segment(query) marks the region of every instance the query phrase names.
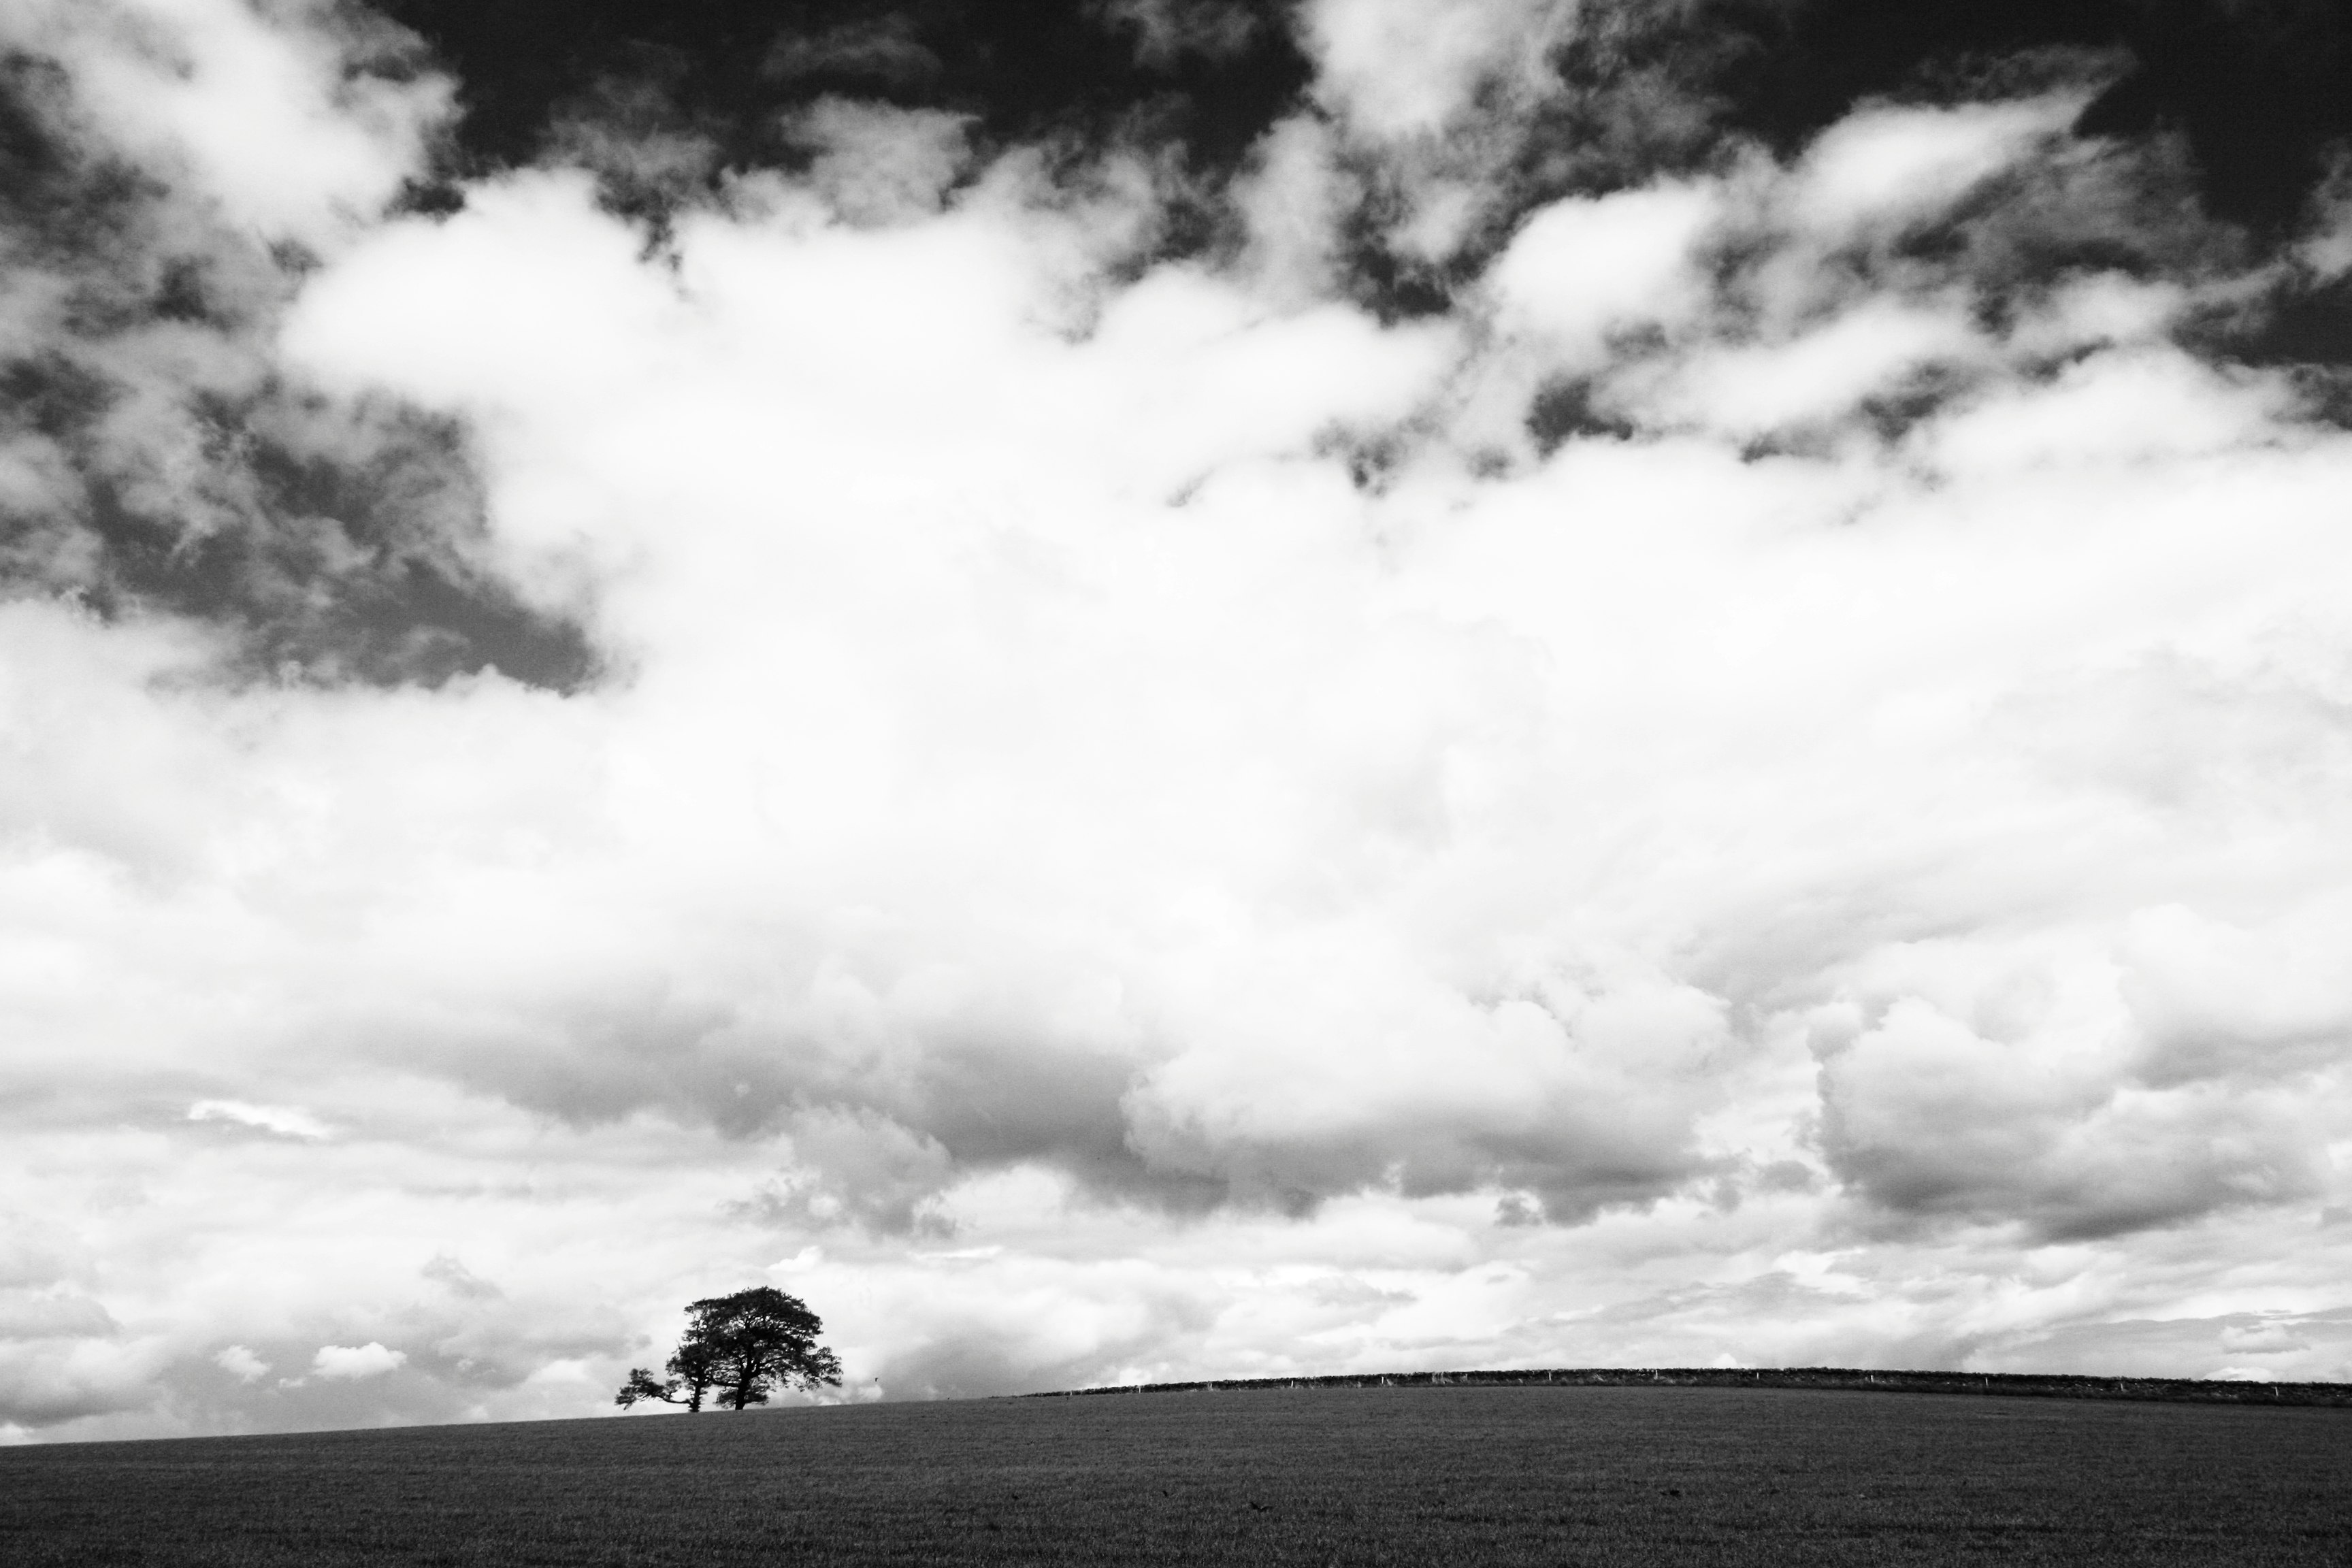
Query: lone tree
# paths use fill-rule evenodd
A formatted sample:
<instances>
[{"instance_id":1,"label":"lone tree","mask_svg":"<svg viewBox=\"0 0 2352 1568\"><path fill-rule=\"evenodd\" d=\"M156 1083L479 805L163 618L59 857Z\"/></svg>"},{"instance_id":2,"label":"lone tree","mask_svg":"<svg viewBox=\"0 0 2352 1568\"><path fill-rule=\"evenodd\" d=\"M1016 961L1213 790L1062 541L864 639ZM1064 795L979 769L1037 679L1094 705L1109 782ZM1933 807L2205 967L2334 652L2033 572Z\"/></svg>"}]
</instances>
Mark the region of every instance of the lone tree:
<instances>
[{"instance_id":1,"label":"lone tree","mask_svg":"<svg viewBox=\"0 0 2352 1568\"><path fill-rule=\"evenodd\" d=\"M739 1411L766 1401L777 1386L840 1385L838 1357L816 1342L822 1321L797 1299L772 1287L761 1287L690 1303L688 1326L677 1352L666 1363L667 1379L657 1380L648 1369L632 1368L615 1400L624 1408L646 1399L682 1405L698 1413L714 1392L718 1405Z\"/></svg>"}]
</instances>

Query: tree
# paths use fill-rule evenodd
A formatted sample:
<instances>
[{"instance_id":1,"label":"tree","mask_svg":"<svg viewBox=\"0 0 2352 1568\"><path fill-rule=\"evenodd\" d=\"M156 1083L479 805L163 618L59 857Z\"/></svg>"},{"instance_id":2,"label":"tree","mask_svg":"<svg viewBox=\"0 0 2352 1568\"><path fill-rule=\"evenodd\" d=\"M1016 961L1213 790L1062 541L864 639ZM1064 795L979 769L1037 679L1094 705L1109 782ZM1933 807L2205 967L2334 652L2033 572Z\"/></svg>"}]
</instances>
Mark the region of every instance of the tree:
<instances>
[{"instance_id":1,"label":"tree","mask_svg":"<svg viewBox=\"0 0 2352 1568\"><path fill-rule=\"evenodd\" d=\"M840 1385L838 1357L816 1342L822 1321L800 1300L772 1287L761 1287L691 1303L687 1344L709 1347L719 1404L737 1411L766 1402L774 1387L790 1385L808 1390L821 1384Z\"/></svg>"},{"instance_id":2,"label":"tree","mask_svg":"<svg viewBox=\"0 0 2352 1568\"><path fill-rule=\"evenodd\" d=\"M695 1340L690 1334L666 1363L667 1379L657 1381L647 1369L632 1368L627 1380L616 1396L616 1404L625 1408L644 1399L685 1405L690 1412L699 1413L711 1387L720 1382L716 1349Z\"/></svg>"},{"instance_id":3,"label":"tree","mask_svg":"<svg viewBox=\"0 0 2352 1568\"><path fill-rule=\"evenodd\" d=\"M691 1302L688 1326L678 1349L667 1364L667 1379L658 1381L646 1369L633 1367L615 1401L625 1408L645 1399L682 1405L698 1413L714 1388L718 1404L738 1411L766 1401L777 1386L840 1385L840 1365L834 1352L816 1342L823 1322L800 1300L770 1286Z\"/></svg>"}]
</instances>

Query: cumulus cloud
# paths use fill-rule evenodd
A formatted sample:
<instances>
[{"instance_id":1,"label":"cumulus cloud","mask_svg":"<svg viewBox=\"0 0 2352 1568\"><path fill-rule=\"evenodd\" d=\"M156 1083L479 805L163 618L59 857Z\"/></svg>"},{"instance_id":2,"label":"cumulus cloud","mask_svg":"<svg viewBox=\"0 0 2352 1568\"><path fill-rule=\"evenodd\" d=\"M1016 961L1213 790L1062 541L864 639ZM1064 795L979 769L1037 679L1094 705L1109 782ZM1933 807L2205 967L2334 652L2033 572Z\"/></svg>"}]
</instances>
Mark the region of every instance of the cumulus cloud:
<instances>
[{"instance_id":1,"label":"cumulus cloud","mask_svg":"<svg viewBox=\"0 0 2352 1568\"><path fill-rule=\"evenodd\" d=\"M16 10L11 40L37 61L54 62L72 82L75 101L137 163L215 204L230 226L327 250L371 219L414 169L426 142L447 113L454 84L440 76L408 76L415 38L365 9L300 0L274 7L275 26L237 0L123 0L94 5L36 0Z\"/></svg>"},{"instance_id":2,"label":"cumulus cloud","mask_svg":"<svg viewBox=\"0 0 2352 1568\"><path fill-rule=\"evenodd\" d=\"M218 1352L214 1359L215 1364L243 1383L253 1383L267 1375L271 1369L269 1363L264 1361L247 1346L232 1345Z\"/></svg>"},{"instance_id":3,"label":"cumulus cloud","mask_svg":"<svg viewBox=\"0 0 2352 1568\"><path fill-rule=\"evenodd\" d=\"M1596 198L1570 198L1542 209L1528 220L1486 275L1510 329L1541 342L1556 364L1591 366L1608 350L1611 333L1667 331L1682 325L1706 302L1698 246L1719 216L1717 191L1697 185L1667 185Z\"/></svg>"},{"instance_id":4,"label":"cumulus cloud","mask_svg":"<svg viewBox=\"0 0 2352 1568\"><path fill-rule=\"evenodd\" d=\"M1471 109L1480 91L1510 83L1525 92L1540 87L1549 47L1566 34L1576 7L1555 0L1451 0L1432 6L1391 0L1322 0L1307 8L1305 28L1318 62L1318 92L1374 137L1391 139L1441 135Z\"/></svg>"},{"instance_id":5,"label":"cumulus cloud","mask_svg":"<svg viewBox=\"0 0 2352 1568\"><path fill-rule=\"evenodd\" d=\"M311 1375L336 1380L358 1380L381 1376L402 1367L408 1359L404 1352L389 1349L378 1342L372 1342L361 1346L325 1345L318 1348L311 1363Z\"/></svg>"},{"instance_id":6,"label":"cumulus cloud","mask_svg":"<svg viewBox=\"0 0 2352 1568\"><path fill-rule=\"evenodd\" d=\"M2230 332L2324 252L2327 205L2274 255L2204 215L2179 144L2081 130L2101 67L2076 60L1925 100L1865 99L1783 145L1729 128L1640 7L1455 5L1407 49L1395 6L1332 0L1297 24L1320 73L1218 180L1129 141L1003 142L967 110L911 101L941 57L909 26L863 25L777 42L762 79L808 86L761 166L735 166L659 76L571 101L523 160L413 202L456 90L411 39L341 9L144 8L26 11L17 111L50 140L56 194L11 216L7 285L42 411L8 435L13 597L0 608L0 1024L9 1034L11 1203L66 1222L0 1231L0 1420L78 1433L573 1414L671 1342L685 1300L771 1279L818 1307L857 1387L939 1395L1068 1382L1502 1362L1869 1360L2340 1369L2352 1000L2332 962L2345 933L2344 437L2305 374L2227 353ZM1223 7L1097 7L1123 46L1186 71L1265 44ZM336 130L285 167L239 140L323 115ZM1533 159L1569 123L1614 125L1585 162ZM126 105L179 27L178 89Z\"/></svg>"},{"instance_id":7,"label":"cumulus cloud","mask_svg":"<svg viewBox=\"0 0 2352 1568\"><path fill-rule=\"evenodd\" d=\"M223 636L222 660L252 671L427 682L488 664L556 684L578 679L586 657L576 631L535 618L482 568L480 500L460 427L383 400L340 403L285 376L271 346L282 312L309 271L365 233L417 169L427 140L450 114L451 82L421 68L417 40L359 7L295 5L260 13L233 0L185 5L113 0L107 4L16 7L3 25L13 152L0 251L0 290L12 340L5 370L13 414L0 440L0 503L8 521L0 574L13 591L65 595L105 616L156 609L196 618Z\"/></svg>"},{"instance_id":8,"label":"cumulus cloud","mask_svg":"<svg viewBox=\"0 0 2352 1568\"><path fill-rule=\"evenodd\" d=\"M898 109L827 97L795 118L787 134L812 155L809 182L835 213L852 223L876 224L936 214L943 196L969 161L967 120L939 110Z\"/></svg>"}]
</instances>

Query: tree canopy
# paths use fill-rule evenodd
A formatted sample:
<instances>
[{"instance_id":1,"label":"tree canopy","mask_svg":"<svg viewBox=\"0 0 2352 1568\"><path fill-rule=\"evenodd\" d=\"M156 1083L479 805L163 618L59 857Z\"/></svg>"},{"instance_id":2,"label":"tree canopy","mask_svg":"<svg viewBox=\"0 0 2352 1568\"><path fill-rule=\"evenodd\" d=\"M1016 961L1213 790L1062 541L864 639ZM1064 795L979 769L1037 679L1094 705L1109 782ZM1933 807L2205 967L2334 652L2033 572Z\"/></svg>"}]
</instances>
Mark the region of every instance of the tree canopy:
<instances>
[{"instance_id":1,"label":"tree canopy","mask_svg":"<svg viewBox=\"0 0 2352 1568\"><path fill-rule=\"evenodd\" d=\"M767 1401L776 1387L839 1386L841 1366L835 1354L817 1342L822 1320L797 1298L772 1287L760 1287L690 1303L688 1326L677 1352L666 1363L666 1377L658 1379L646 1368L632 1368L615 1400L625 1408L645 1400L683 1405L698 1413L711 1397L721 1406L739 1411Z\"/></svg>"}]
</instances>

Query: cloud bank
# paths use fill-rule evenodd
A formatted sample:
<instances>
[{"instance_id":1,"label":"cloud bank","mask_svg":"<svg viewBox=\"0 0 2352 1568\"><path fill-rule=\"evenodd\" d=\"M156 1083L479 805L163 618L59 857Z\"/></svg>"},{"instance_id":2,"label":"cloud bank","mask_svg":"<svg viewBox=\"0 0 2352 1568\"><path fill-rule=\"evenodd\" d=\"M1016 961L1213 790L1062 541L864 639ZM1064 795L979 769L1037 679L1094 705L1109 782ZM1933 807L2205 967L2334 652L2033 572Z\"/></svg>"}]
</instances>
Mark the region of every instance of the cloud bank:
<instances>
[{"instance_id":1,"label":"cloud bank","mask_svg":"<svg viewBox=\"0 0 2352 1568\"><path fill-rule=\"evenodd\" d=\"M2352 205L2320 149L2292 192L2227 186L2231 125L2126 112L2172 79L2162 37L1914 39L1906 71L1642 5L1096 5L1024 46L1102 51L1088 104L1021 100L961 20L927 8L779 34L729 77L678 38L593 34L566 82L497 77L433 8L110 0L11 14L6 109L30 151L8 197L0 683L0 1003L8 1176L0 1228L0 1432L71 1436L586 1414L667 1343L686 1300L772 1279L822 1311L856 1397L944 1395L1125 1379L1438 1365L1814 1362L2305 1377L2352 1370L2346 777L2352 765L2343 371L2326 337Z\"/></svg>"}]
</instances>

